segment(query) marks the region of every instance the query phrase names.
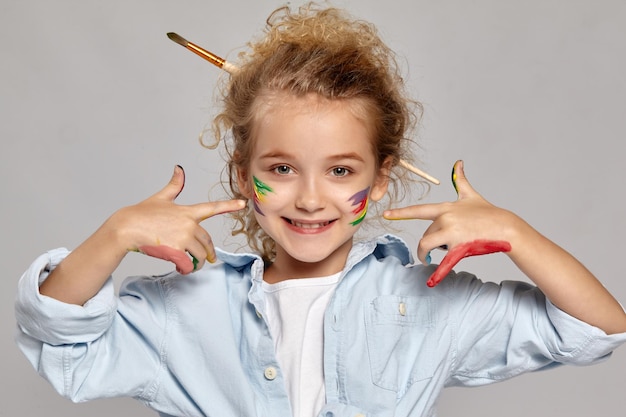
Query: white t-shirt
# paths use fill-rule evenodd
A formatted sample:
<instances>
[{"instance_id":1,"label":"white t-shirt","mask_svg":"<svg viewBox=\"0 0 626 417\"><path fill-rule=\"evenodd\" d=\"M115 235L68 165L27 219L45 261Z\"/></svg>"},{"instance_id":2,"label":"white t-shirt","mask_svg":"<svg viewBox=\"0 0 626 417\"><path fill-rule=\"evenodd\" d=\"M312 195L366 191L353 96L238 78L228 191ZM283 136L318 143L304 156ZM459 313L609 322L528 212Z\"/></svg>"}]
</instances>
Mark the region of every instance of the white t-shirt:
<instances>
[{"instance_id":1,"label":"white t-shirt","mask_svg":"<svg viewBox=\"0 0 626 417\"><path fill-rule=\"evenodd\" d=\"M323 329L324 313L339 279L340 273L331 276L318 278L303 278L287 280L274 284L263 283L263 288L266 294L266 320L273 338L278 361L285 376L286 386L293 412L294 417L315 417L325 403L325 393L323 363Z\"/></svg>"}]
</instances>

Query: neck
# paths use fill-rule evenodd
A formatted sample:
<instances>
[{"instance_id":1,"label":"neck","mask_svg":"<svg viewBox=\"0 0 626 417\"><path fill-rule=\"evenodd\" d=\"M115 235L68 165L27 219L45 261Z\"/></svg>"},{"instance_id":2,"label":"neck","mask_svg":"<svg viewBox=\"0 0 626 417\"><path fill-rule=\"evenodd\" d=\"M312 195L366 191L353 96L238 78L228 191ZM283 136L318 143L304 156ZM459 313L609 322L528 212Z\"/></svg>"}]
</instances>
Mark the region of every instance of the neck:
<instances>
[{"instance_id":1,"label":"neck","mask_svg":"<svg viewBox=\"0 0 626 417\"><path fill-rule=\"evenodd\" d=\"M352 241L345 243L342 248L334 252L326 258L318 262L306 262L300 261L287 253L280 248L277 248L276 258L273 263L266 267L263 280L268 283L273 284L289 279L307 278L326 277L337 273L343 270L350 250L352 246Z\"/></svg>"}]
</instances>

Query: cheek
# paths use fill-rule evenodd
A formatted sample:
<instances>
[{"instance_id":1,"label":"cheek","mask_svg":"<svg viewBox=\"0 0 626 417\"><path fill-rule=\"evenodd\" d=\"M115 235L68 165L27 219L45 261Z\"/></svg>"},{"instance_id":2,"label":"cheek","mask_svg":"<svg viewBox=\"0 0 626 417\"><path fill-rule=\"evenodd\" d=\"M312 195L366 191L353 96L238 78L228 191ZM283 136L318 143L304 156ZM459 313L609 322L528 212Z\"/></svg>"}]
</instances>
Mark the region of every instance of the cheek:
<instances>
[{"instance_id":1,"label":"cheek","mask_svg":"<svg viewBox=\"0 0 626 417\"><path fill-rule=\"evenodd\" d=\"M264 215L263 211L261 207L263 205L267 202L267 200L272 198L271 194L275 193L274 192L273 188L268 185L260 180L255 176L253 176L253 203L255 211L260 215Z\"/></svg>"},{"instance_id":2,"label":"cheek","mask_svg":"<svg viewBox=\"0 0 626 417\"><path fill-rule=\"evenodd\" d=\"M252 200L253 206L257 215L265 216L268 212L280 210L293 201L297 193L297 185L293 184L277 183L268 183L263 181L257 177L253 175L253 187Z\"/></svg>"},{"instance_id":3,"label":"cheek","mask_svg":"<svg viewBox=\"0 0 626 417\"><path fill-rule=\"evenodd\" d=\"M366 216L369 203L369 195L370 187L368 187L354 194L348 199L348 203L350 207L351 214L354 216L354 220L349 223L354 226L355 226L362 222Z\"/></svg>"}]
</instances>

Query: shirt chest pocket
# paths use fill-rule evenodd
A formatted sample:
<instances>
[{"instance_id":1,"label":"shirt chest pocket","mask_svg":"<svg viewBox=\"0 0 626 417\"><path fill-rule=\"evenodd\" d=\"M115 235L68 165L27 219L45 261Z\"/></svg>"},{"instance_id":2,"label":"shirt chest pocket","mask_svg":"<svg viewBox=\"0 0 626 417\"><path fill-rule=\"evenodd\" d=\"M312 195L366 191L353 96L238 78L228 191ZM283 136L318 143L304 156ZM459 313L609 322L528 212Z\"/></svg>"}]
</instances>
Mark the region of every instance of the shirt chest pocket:
<instances>
[{"instance_id":1,"label":"shirt chest pocket","mask_svg":"<svg viewBox=\"0 0 626 417\"><path fill-rule=\"evenodd\" d=\"M427 379L432 377L437 366L436 350L438 337L435 333L433 301L430 297L407 297L391 295L375 297L365 308L366 333L372 379L374 383L381 388L394 391L401 395L415 382Z\"/></svg>"}]
</instances>

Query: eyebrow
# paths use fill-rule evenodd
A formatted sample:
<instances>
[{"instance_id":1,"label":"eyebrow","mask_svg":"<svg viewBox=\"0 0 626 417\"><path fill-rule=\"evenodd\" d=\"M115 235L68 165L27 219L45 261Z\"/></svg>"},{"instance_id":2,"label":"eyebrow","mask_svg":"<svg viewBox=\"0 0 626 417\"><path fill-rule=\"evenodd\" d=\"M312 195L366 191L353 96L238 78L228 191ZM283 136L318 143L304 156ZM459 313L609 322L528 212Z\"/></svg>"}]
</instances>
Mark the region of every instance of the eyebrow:
<instances>
[{"instance_id":1,"label":"eyebrow","mask_svg":"<svg viewBox=\"0 0 626 417\"><path fill-rule=\"evenodd\" d=\"M339 154L331 156L332 157L328 159L335 160L340 160L349 159L356 160L361 162L365 162L363 158L357 153L353 152L349 153Z\"/></svg>"},{"instance_id":2,"label":"eyebrow","mask_svg":"<svg viewBox=\"0 0 626 417\"><path fill-rule=\"evenodd\" d=\"M328 159L333 161L349 159L354 160L361 162L365 162L363 158L359 154L355 152L350 152L346 153L332 155L326 159ZM258 158L263 159L293 159L293 155L280 151L270 151L263 154Z\"/></svg>"}]
</instances>

